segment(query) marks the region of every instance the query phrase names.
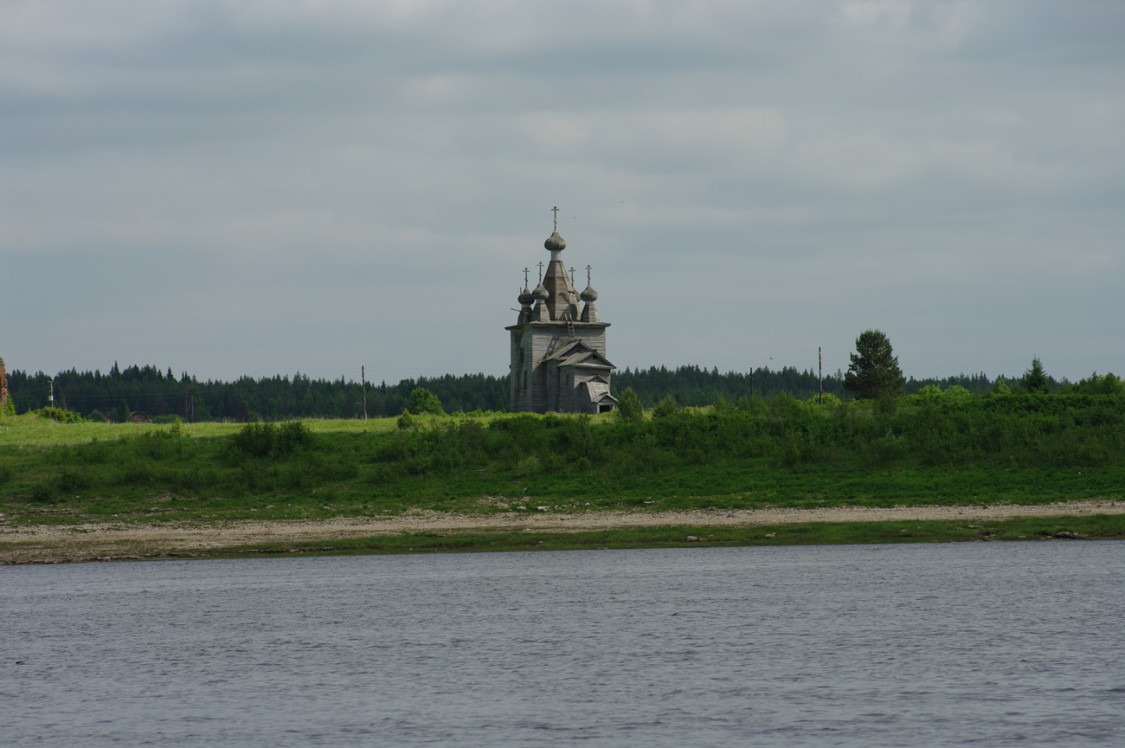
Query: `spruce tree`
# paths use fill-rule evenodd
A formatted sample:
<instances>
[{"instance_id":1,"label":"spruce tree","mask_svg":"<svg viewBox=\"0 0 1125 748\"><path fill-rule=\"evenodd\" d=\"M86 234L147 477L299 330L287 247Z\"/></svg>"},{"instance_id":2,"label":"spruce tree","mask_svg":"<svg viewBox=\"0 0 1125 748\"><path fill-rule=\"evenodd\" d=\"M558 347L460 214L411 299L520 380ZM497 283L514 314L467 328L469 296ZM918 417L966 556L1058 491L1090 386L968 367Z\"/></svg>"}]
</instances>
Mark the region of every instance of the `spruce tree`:
<instances>
[{"instance_id":1,"label":"spruce tree","mask_svg":"<svg viewBox=\"0 0 1125 748\"><path fill-rule=\"evenodd\" d=\"M901 395L905 381L889 339L883 332L876 330L866 330L856 339L856 353L850 355L850 365L844 377L844 387L855 394L857 399L871 399L892 398Z\"/></svg>"},{"instance_id":2,"label":"spruce tree","mask_svg":"<svg viewBox=\"0 0 1125 748\"><path fill-rule=\"evenodd\" d=\"M1050 391L1051 385L1048 377L1039 358L1035 355L1032 360L1030 368L1026 371L1021 379L1021 383L1026 391L1033 393L1046 393Z\"/></svg>"}]
</instances>

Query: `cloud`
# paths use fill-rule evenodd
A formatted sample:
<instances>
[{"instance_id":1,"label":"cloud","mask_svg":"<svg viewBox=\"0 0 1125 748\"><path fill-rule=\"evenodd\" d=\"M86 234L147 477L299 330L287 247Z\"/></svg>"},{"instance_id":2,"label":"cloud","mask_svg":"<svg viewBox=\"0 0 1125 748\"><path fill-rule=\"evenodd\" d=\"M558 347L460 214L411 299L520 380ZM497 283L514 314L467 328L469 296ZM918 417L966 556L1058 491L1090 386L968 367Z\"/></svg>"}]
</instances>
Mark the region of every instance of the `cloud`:
<instances>
[{"instance_id":1,"label":"cloud","mask_svg":"<svg viewBox=\"0 0 1125 748\"><path fill-rule=\"evenodd\" d=\"M523 267L535 268L557 203L570 265L593 265L601 315L610 321L610 358L622 366L691 363L739 368L764 359L797 365L821 344L841 368L857 333L868 327L888 327L907 374L1019 373L1035 353L1056 376L1125 369L1116 311L1122 288L1125 102L1117 94L1125 63L1119 42L1125 10L1100 2L577 3L548 5L513 2L116 2L7 3L0 12L0 154L6 169L0 180L0 295L21 321L7 328L1 353L14 369L106 368L116 359L223 377L296 371L332 378L366 363L375 376L507 371L506 332Z\"/></svg>"}]
</instances>

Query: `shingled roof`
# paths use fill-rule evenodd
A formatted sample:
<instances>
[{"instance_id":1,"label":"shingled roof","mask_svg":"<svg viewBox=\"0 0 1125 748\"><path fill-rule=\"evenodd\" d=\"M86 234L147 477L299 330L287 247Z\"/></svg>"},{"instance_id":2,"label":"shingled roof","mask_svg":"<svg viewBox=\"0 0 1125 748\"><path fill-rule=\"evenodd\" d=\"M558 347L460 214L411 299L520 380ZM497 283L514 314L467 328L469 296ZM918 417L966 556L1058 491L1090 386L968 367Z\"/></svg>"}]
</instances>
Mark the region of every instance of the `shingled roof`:
<instances>
[{"instance_id":1,"label":"shingled roof","mask_svg":"<svg viewBox=\"0 0 1125 748\"><path fill-rule=\"evenodd\" d=\"M558 366L563 367L568 366L612 370L616 367L603 356L580 339L575 339L568 341L545 357L543 362L556 361Z\"/></svg>"}]
</instances>

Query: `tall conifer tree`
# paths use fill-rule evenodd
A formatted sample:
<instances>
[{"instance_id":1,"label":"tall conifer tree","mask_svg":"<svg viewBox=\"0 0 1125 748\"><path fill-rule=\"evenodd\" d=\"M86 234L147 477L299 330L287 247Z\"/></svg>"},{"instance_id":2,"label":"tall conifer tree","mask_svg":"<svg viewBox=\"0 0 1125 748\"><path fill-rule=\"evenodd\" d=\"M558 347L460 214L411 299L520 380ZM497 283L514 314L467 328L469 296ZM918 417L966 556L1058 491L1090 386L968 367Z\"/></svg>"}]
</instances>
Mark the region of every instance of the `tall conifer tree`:
<instances>
[{"instance_id":1,"label":"tall conifer tree","mask_svg":"<svg viewBox=\"0 0 1125 748\"><path fill-rule=\"evenodd\" d=\"M844 387L855 394L858 399L875 399L887 397L895 397L902 393L905 380L888 337L883 332L876 330L866 330L856 339L856 353L850 355L850 364L844 378Z\"/></svg>"}]
</instances>

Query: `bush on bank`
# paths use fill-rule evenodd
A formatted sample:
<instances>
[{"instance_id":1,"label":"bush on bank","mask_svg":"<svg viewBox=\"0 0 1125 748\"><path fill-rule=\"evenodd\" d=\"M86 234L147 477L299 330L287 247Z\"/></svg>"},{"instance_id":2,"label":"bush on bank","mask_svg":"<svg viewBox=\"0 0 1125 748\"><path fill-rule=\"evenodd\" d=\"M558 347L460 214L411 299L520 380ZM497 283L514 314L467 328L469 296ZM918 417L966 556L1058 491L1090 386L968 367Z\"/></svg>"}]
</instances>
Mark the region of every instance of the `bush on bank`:
<instances>
[{"instance_id":1,"label":"bush on bank","mask_svg":"<svg viewBox=\"0 0 1125 748\"><path fill-rule=\"evenodd\" d=\"M629 420L614 417L517 414L469 416L414 416L406 429L379 422L341 422L339 428L301 423L249 424L234 432L204 425L138 426L54 423L55 430L81 429L95 437L80 443L26 446L7 436L0 482L0 511L12 521L54 521L78 516L147 518L314 517L422 508L488 511L547 502L550 506L645 507L743 506L782 503L1045 501L1094 497L1125 498L1125 395L1016 395L984 397L924 393L888 403L800 400L784 395L721 402L707 409L663 407L658 416Z\"/></svg>"}]
</instances>

